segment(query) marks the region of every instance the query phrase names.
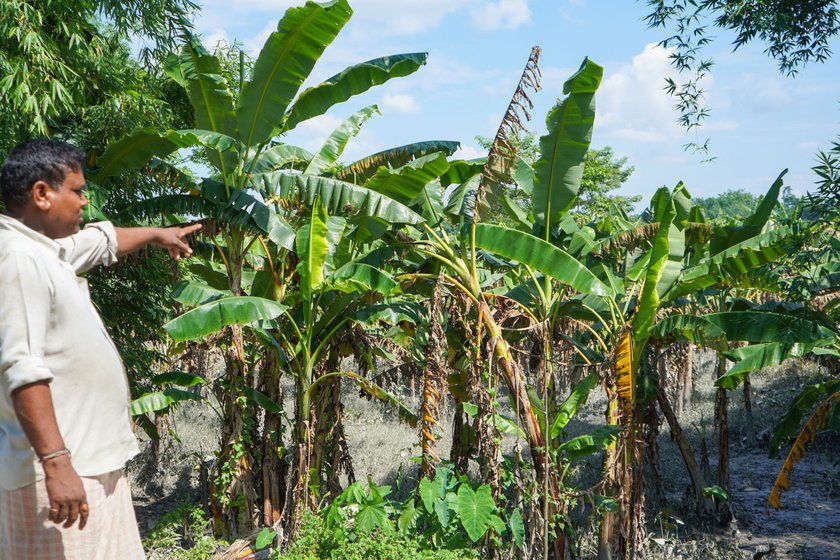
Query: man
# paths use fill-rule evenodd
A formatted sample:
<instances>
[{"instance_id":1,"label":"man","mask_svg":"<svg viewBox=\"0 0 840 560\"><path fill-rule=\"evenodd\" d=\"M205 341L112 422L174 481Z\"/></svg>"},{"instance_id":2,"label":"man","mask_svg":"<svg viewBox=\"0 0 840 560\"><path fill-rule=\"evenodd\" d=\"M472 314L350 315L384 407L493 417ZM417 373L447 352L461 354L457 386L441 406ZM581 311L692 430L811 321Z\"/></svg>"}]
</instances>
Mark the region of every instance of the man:
<instances>
[{"instance_id":1,"label":"man","mask_svg":"<svg viewBox=\"0 0 840 560\"><path fill-rule=\"evenodd\" d=\"M96 265L112 265L118 257L149 244L165 247L175 259L192 254L184 238L201 225L178 228L116 228L107 222L94 223L79 231L85 199L84 153L68 145L45 140L23 142L11 152L0 170L0 186L7 215L0 215L0 555L1 559L32 560L78 559L83 560L144 559L124 467L138 451L128 410L128 382L118 353L91 301L85 280L76 275Z\"/></svg>"}]
</instances>

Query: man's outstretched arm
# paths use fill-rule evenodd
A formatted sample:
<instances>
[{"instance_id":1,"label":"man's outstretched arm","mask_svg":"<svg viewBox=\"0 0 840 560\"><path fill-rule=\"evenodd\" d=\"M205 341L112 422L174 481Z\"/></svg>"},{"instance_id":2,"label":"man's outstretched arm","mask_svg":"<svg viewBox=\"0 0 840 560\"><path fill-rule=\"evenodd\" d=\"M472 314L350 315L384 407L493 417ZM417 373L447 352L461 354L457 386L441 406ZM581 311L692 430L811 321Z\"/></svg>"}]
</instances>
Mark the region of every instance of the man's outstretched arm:
<instances>
[{"instance_id":1,"label":"man's outstretched arm","mask_svg":"<svg viewBox=\"0 0 840 560\"><path fill-rule=\"evenodd\" d=\"M201 224L194 224L181 227L157 228L153 227L115 228L117 240L117 256L119 257L137 250L150 244L158 245L166 249L175 260L179 260L181 256L188 257L193 253L186 240L187 236L201 229Z\"/></svg>"}]
</instances>

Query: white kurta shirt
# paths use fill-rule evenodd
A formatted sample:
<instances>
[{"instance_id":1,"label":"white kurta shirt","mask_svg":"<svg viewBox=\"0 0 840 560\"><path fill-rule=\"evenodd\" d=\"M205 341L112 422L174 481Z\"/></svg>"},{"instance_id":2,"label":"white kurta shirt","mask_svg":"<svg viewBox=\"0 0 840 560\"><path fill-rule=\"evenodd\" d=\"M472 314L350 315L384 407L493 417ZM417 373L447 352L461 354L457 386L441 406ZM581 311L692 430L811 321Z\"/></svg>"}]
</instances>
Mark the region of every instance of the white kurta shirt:
<instances>
[{"instance_id":1,"label":"white kurta shirt","mask_svg":"<svg viewBox=\"0 0 840 560\"><path fill-rule=\"evenodd\" d=\"M122 468L139 450L131 427L128 382L120 356L90 299L86 280L76 275L100 264L110 265L116 262L116 232L109 222L91 224L74 236L55 241L32 230L13 218L0 214L0 488L11 490L28 485L45 477L40 464L14 413L11 394L16 388L38 381L49 380L58 427L66 446L72 452L72 463L79 476L95 476Z\"/></svg>"}]
</instances>

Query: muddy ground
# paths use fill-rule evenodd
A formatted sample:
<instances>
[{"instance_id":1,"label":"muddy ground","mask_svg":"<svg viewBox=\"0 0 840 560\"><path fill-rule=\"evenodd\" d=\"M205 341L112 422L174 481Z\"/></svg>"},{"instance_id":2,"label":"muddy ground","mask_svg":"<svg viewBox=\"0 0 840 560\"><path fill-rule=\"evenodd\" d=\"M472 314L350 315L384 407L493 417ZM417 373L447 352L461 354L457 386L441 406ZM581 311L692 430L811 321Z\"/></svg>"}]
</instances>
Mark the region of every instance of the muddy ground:
<instances>
[{"instance_id":1,"label":"muddy ground","mask_svg":"<svg viewBox=\"0 0 840 560\"><path fill-rule=\"evenodd\" d=\"M661 494L666 498L665 504L657 501L657 492L650 491L648 500L649 528L645 556L649 560L672 558L764 558L768 560L819 560L840 559L840 437L836 434L822 434L795 469L790 490L782 495L783 510L767 512L766 499L783 460L766 458L769 430L801 388L821 374L811 363L792 363L753 375L753 407L757 444L749 447L746 442L741 390L730 393L730 427L732 487L731 505L735 520L727 524L701 523L692 515L686 470L664 422L658 440L662 478ZM199 465L211 463L217 440L218 421L206 404L188 403L171 416L170 431L154 460L153 447L144 441L144 452L129 466L134 482L135 502L142 533L147 533L161 516L184 502L200 503ZM401 467L410 477L418 469L412 458L419 455L417 432L399 423L395 411L360 397L354 386L348 384L344 393L346 428L357 479L364 480L369 474L376 483L392 483ZM695 351L693 406L680 415L680 422L692 440L698 459L701 434L705 433L713 472L716 460L712 421L714 406L714 355ZM603 424L604 396L595 393L569 426L570 436L586 433ZM594 458L580 463L574 470L573 480L583 487L597 479L600 463ZM445 458L451 444L451 421L440 426L439 450ZM585 559L593 555L593 538L583 538L581 553ZM415 407L417 399L407 388L401 397ZM505 449L512 449L514 442L512 436L505 440ZM442 417L451 420L451 408Z\"/></svg>"}]
</instances>

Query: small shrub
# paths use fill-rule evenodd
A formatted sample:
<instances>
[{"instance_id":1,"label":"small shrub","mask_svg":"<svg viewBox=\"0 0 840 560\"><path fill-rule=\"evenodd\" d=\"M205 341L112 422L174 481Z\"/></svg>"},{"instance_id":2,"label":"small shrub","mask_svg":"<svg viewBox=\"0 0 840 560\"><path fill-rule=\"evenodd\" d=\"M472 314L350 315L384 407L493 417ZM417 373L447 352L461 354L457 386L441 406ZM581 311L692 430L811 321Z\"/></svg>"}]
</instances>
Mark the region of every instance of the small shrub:
<instances>
[{"instance_id":1,"label":"small shrub","mask_svg":"<svg viewBox=\"0 0 840 560\"><path fill-rule=\"evenodd\" d=\"M216 552L226 547L228 543L213 537L210 531L210 522L205 516L201 508L191 504L186 503L161 517L155 528L143 542L144 547L150 560L210 560Z\"/></svg>"}]
</instances>

